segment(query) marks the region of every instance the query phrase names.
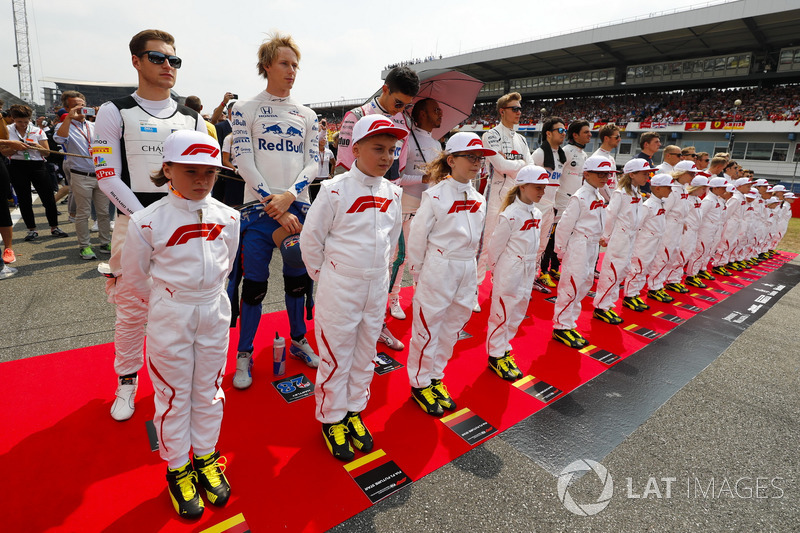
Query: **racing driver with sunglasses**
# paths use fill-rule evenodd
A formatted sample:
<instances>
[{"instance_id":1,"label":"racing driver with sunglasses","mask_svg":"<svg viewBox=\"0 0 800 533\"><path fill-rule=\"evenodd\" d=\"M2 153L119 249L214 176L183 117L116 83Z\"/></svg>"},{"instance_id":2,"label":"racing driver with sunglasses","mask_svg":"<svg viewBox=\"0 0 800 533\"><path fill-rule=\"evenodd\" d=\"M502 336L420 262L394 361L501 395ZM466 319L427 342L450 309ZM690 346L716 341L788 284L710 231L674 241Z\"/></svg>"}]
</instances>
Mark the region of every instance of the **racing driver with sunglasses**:
<instances>
[{"instance_id":1,"label":"racing driver with sunglasses","mask_svg":"<svg viewBox=\"0 0 800 533\"><path fill-rule=\"evenodd\" d=\"M92 154L99 187L117 207L118 213L112 235L111 252L106 290L110 302L116 304L115 345L115 371L118 377L116 396L111 408L111 417L119 421L128 420L134 414L134 401L138 382L137 373L143 363L143 347L147 317L147 304L134 296L121 270L121 257L130 215L167 195L167 186L156 187L149 178L162 167L162 142L175 130L190 129L206 133L206 124L196 112L178 103L170 97L170 89L174 86L181 59L175 55L174 38L166 31L150 29L137 33L129 43L133 66L138 72L138 88L132 95L105 103L98 111L95 123Z\"/></svg>"}]
</instances>

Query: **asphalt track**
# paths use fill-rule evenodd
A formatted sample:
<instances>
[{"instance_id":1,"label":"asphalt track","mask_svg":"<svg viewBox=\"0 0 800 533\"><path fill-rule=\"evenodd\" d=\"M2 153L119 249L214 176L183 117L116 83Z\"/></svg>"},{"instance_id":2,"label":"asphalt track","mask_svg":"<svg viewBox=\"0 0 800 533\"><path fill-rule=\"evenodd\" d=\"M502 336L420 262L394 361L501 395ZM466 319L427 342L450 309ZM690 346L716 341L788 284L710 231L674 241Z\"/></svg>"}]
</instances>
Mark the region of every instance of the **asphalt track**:
<instances>
[{"instance_id":1,"label":"asphalt track","mask_svg":"<svg viewBox=\"0 0 800 533\"><path fill-rule=\"evenodd\" d=\"M710 339L721 334L711 319L686 325L663 338L675 343L653 353L633 355L607 382L596 380L517 425L333 529L338 532L482 531L800 531L800 424L800 351L797 347L797 325L800 321L800 289L796 285L800 262L797 258L782 270L792 279L791 286L764 315L728 339L733 342L716 356ZM104 278L96 273L97 261L81 261L71 224L61 225L71 236L66 239L52 239L45 229L37 242L23 242L24 227L15 225L18 276L0 281L3 323L0 333L0 362L113 341L114 312L103 291ZM613 493L606 507L590 517L573 514L561 503L557 489L558 475L576 455L599 462L613 479ZM566 496L581 506L596 502L604 486L596 475L591 471L574 478ZM278 255L272 264L273 280L265 300L265 313L284 307ZM648 389L646 371L674 389L674 393ZM706 355L710 365L686 358L694 344ZM678 367L684 382L667 374ZM43 210L37 205L35 211L42 230ZM59 388L58 376L42 376ZM313 490L302 496L313 505ZM663 368L647 366L647 358ZM109 383L109 398L116 384Z\"/></svg>"}]
</instances>

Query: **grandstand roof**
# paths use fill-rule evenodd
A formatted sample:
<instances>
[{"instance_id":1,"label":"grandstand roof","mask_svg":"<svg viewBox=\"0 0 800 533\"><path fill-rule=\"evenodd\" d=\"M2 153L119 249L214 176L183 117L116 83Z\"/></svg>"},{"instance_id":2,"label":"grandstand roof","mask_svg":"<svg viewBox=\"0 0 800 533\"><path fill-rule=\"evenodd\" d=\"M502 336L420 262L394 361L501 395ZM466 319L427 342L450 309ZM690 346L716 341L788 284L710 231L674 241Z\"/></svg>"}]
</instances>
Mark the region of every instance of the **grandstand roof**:
<instances>
[{"instance_id":1,"label":"grandstand roof","mask_svg":"<svg viewBox=\"0 0 800 533\"><path fill-rule=\"evenodd\" d=\"M446 68L459 70L486 82L543 74L552 74L611 67L622 68L629 65L751 51L763 54L777 51L782 47L800 44L800 5L794 0L739 0L734 2L709 4L658 16L650 16L541 39L446 57L409 66L418 71Z\"/></svg>"}]
</instances>

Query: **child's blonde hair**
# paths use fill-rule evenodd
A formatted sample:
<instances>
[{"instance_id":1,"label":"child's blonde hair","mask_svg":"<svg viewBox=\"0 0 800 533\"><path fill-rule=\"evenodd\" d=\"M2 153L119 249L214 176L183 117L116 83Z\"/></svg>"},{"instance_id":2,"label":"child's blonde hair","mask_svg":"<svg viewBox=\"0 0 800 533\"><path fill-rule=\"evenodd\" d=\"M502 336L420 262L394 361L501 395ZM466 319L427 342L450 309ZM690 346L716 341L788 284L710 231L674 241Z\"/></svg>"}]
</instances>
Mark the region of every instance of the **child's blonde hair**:
<instances>
[{"instance_id":1,"label":"child's blonde hair","mask_svg":"<svg viewBox=\"0 0 800 533\"><path fill-rule=\"evenodd\" d=\"M632 197L634 193L632 187L632 182L631 173L626 173L619 178L618 183L617 189L623 190Z\"/></svg>"},{"instance_id":2,"label":"child's blonde hair","mask_svg":"<svg viewBox=\"0 0 800 533\"><path fill-rule=\"evenodd\" d=\"M442 151L435 159L426 165L426 171L430 176L430 181L433 183L437 183L441 181L451 174L452 169L447 161L448 156L453 154Z\"/></svg>"},{"instance_id":3,"label":"child's blonde hair","mask_svg":"<svg viewBox=\"0 0 800 533\"><path fill-rule=\"evenodd\" d=\"M519 185L514 185L508 192L500 208L499 212L503 212L506 208L514 202L516 198L519 198L521 194L521 190Z\"/></svg>"}]
</instances>

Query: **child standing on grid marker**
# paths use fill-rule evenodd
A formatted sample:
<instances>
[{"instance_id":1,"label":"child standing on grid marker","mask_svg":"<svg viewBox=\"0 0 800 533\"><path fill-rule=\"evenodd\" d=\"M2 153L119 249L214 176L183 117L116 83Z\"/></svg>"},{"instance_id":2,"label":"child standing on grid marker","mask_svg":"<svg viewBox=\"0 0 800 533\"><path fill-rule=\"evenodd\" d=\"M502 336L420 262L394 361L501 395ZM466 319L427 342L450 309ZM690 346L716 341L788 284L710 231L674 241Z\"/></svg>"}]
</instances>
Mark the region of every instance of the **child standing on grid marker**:
<instances>
[{"instance_id":1,"label":"child standing on grid marker","mask_svg":"<svg viewBox=\"0 0 800 533\"><path fill-rule=\"evenodd\" d=\"M537 270L536 261L539 245L542 214L535 204L544 196L547 186L559 186L551 183L546 168L533 165L528 165L519 170L515 179L515 186L510 189L501 207L497 224L488 245L488 267L493 273L493 282L491 308L487 329L487 349L489 366L499 377L512 382L523 376L516 363L510 342L515 335L528 307Z\"/></svg>"},{"instance_id":2,"label":"child standing on grid marker","mask_svg":"<svg viewBox=\"0 0 800 533\"><path fill-rule=\"evenodd\" d=\"M640 293L645 284L649 270L662 244L662 239L666 226L664 199L672 192L673 186L680 186L667 174L657 174L650 179L651 195L645 202L633 249L630 271L624 282L623 291L624 295L623 302L624 306L640 313L650 308L642 299Z\"/></svg>"},{"instance_id":3,"label":"child standing on grid marker","mask_svg":"<svg viewBox=\"0 0 800 533\"><path fill-rule=\"evenodd\" d=\"M412 222L408 239L407 259L410 272L416 283L413 300L413 315L412 334L407 365L412 399L428 414L439 417L446 410L455 410L456 404L443 382L444 372L460 332L470 318L475 302L477 287L477 266L476 257L486 213L485 198L473 188L472 181L480 172L485 157L496 155L495 151L484 147L479 137L474 133L458 132L449 139L443 152L429 166L432 183L437 183L423 193L420 206Z\"/></svg>"},{"instance_id":4,"label":"child standing on grid marker","mask_svg":"<svg viewBox=\"0 0 800 533\"><path fill-rule=\"evenodd\" d=\"M572 348L583 348L588 342L576 329L576 322L581 310L581 301L588 293L594 281L594 271L599 251L599 243L603 230L605 218L605 203L599 192L600 187L607 183L608 177L617 171L610 159L600 155L595 155L586 159L583 168L584 184L570 199L556 230L554 251L562 262L562 271L558 289L553 318L553 338Z\"/></svg>"},{"instance_id":5,"label":"child standing on grid marker","mask_svg":"<svg viewBox=\"0 0 800 533\"><path fill-rule=\"evenodd\" d=\"M354 456L353 446L364 453L373 450L373 438L360 416L367 405L374 368L373 360L383 324L389 284L389 269L402 227L401 189L383 177L392 165L397 141L405 138L409 132L380 113L362 117L353 127L352 146L356 159L350 170L322 183L317 197L309 210L300 239L303 259L310 277L317 283L315 327L321 361L317 371L315 396L316 402L315 416L321 424L326 445L335 458L349 462Z\"/></svg>"},{"instance_id":6,"label":"child standing on grid marker","mask_svg":"<svg viewBox=\"0 0 800 533\"><path fill-rule=\"evenodd\" d=\"M151 179L157 185L170 184L167 196L132 215L122 257L123 268L136 296L148 303L147 340L147 360L154 389L155 411L154 424L157 432L160 456L168 463L167 476L168 491L176 512L184 518L199 518L205 509L195 483L202 487L210 503L222 507L229 499L230 487L224 473L225 461L216 450L223 413L224 393L221 387L228 352L230 308L224 284L233 262L239 240L239 213L209 196L221 163L217 141L204 133L190 130L178 130L164 141L162 170ZM189 462L190 449L194 455Z\"/></svg>"}]
</instances>

